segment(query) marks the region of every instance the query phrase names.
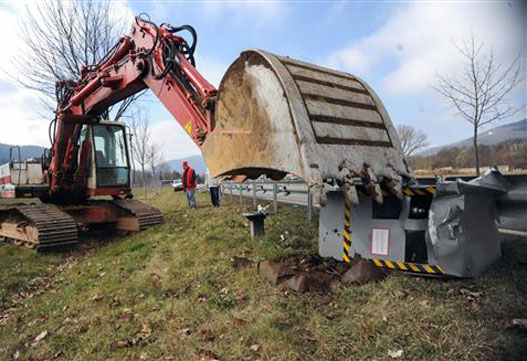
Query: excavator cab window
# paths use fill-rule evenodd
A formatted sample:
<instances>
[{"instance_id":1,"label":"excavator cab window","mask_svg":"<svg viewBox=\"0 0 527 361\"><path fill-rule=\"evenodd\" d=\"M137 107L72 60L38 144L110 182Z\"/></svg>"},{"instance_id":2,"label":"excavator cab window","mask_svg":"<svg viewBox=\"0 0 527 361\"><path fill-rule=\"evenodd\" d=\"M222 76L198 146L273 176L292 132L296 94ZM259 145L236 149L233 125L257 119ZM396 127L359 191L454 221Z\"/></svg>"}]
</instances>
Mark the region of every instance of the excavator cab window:
<instances>
[{"instance_id":1,"label":"excavator cab window","mask_svg":"<svg viewBox=\"0 0 527 361\"><path fill-rule=\"evenodd\" d=\"M112 187L127 186L129 183L129 165L127 151L127 147L125 139L124 127L117 125L99 124L93 126L93 135L95 150L95 158L97 183L97 187Z\"/></svg>"}]
</instances>

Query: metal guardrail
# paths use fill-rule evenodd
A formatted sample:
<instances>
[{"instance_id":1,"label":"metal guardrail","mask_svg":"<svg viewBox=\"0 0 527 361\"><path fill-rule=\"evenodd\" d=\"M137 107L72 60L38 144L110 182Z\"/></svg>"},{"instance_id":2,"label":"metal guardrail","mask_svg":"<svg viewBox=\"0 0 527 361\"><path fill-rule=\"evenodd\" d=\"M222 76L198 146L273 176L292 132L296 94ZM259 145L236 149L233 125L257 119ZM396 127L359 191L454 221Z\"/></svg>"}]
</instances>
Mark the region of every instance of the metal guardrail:
<instances>
[{"instance_id":1,"label":"metal guardrail","mask_svg":"<svg viewBox=\"0 0 527 361\"><path fill-rule=\"evenodd\" d=\"M248 181L243 183L223 182L221 186L224 195L229 195L232 202L237 196L241 205L243 202L243 198L252 198L253 207L257 208L257 199L271 201L273 205L273 212L277 212L278 203L282 203L295 204L307 207L307 218L310 222L313 217L313 208L319 206L313 203L313 196L309 192L305 183L301 180L294 180L290 181ZM514 228L522 227L522 231L527 231L527 175L504 175L511 187L508 193L498 198L498 209L500 216L515 219L514 224ZM431 185L437 183L436 179L428 177L424 178L417 178L420 183ZM459 179L459 177L445 177L444 181L453 181ZM292 196L288 199L279 199L279 195ZM467 181L476 177L464 177L460 179ZM263 196L269 194L269 196Z\"/></svg>"},{"instance_id":2,"label":"metal guardrail","mask_svg":"<svg viewBox=\"0 0 527 361\"><path fill-rule=\"evenodd\" d=\"M238 197L240 205L243 203L243 198L252 198L253 207L257 208L257 199L271 201L273 205L273 212L277 214L278 203L285 203L301 205L307 207L307 218L310 222L313 217L313 207L314 209L313 197L308 190L304 181L252 181L243 183L223 182L221 186L224 195L229 195L231 202L234 202L234 198ZM277 198L280 195L299 195L294 199L286 200ZM263 195L268 193L269 197L263 197Z\"/></svg>"}]
</instances>

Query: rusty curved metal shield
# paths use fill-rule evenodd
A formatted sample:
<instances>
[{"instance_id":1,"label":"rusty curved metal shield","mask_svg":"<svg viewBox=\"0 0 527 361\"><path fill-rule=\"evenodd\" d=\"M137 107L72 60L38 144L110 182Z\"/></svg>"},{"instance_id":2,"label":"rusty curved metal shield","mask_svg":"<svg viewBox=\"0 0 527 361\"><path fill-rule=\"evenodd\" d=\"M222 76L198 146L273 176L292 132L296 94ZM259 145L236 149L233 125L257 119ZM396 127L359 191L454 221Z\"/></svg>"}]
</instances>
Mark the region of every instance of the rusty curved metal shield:
<instances>
[{"instance_id":1,"label":"rusty curved metal shield","mask_svg":"<svg viewBox=\"0 0 527 361\"><path fill-rule=\"evenodd\" d=\"M321 186L323 181L328 178L344 181L350 178L366 175L371 178L378 178L399 180L403 177L411 177L411 173L403 157L397 135L389 116L377 95L367 84L356 76L258 50L250 50L242 53L229 68L221 81L215 115L215 128L203 144L202 151L212 176L248 177L253 178L265 173L275 180L289 173L300 176L311 186Z\"/></svg>"}]
</instances>

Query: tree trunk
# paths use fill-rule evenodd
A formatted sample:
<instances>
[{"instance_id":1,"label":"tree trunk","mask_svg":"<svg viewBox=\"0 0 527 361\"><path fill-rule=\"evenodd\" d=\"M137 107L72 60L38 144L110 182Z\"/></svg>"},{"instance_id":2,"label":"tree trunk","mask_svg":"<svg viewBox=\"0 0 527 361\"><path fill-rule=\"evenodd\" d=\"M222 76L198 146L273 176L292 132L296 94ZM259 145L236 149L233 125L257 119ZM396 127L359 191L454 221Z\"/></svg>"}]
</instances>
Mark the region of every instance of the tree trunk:
<instances>
[{"instance_id":1,"label":"tree trunk","mask_svg":"<svg viewBox=\"0 0 527 361\"><path fill-rule=\"evenodd\" d=\"M478 130L477 126L474 126L474 135L473 142L474 148L475 160L476 176L478 177L480 176L479 157L478 145L477 140L478 134Z\"/></svg>"},{"instance_id":2,"label":"tree trunk","mask_svg":"<svg viewBox=\"0 0 527 361\"><path fill-rule=\"evenodd\" d=\"M144 195L144 199L146 202L147 198L147 190L146 177L144 167L144 165L142 165L141 168L143 184Z\"/></svg>"}]
</instances>

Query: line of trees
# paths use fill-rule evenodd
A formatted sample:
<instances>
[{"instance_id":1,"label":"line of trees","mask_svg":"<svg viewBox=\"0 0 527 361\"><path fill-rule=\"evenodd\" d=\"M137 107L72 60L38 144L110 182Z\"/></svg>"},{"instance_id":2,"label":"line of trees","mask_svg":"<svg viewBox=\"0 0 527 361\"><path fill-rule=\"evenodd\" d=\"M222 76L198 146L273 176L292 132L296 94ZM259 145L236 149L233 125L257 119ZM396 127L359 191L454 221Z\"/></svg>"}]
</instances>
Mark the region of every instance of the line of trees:
<instances>
[{"instance_id":1,"label":"line of trees","mask_svg":"<svg viewBox=\"0 0 527 361\"><path fill-rule=\"evenodd\" d=\"M512 169L527 169L527 139L516 139L499 143L491 146L487 145L478 145L479 163L480 166L493 166L502 165L507 166ZM434 155L424 157L422 156L416 156L410 157L410 163L413 169L434 169L446 167L463 168L470 168L474 166L474 159L475 155L472 147L452 147L443 149Z\"/></svg>"}]
</instances>

